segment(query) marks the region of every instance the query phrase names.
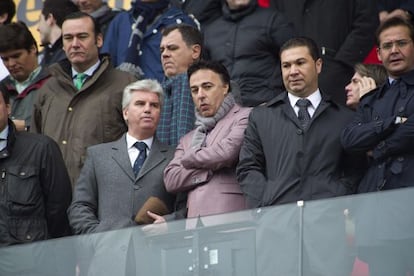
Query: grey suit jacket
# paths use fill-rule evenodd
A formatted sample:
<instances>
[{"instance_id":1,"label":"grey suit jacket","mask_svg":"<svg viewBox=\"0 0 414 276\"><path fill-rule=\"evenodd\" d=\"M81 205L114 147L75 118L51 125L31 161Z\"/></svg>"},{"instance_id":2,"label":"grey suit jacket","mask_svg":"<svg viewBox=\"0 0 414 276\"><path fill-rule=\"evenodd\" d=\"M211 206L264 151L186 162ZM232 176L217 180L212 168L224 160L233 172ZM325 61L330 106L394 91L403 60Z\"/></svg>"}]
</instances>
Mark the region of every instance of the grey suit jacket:
<instances>
[{"instance_id":1,"label":"grey suit jacket","mask_svg":"<svg viewBox=\"0 0 414 276\"><path fill-rule=\"evenodd\" d=\"M172 158L174 153L174 148L161 143L155 137L148 157L136 178L134 175L128 154L125 133L119 140L89 147L87 151L87 159L76 184L72 203L68 210L70 224L75 234L92 233L123 228L135 225L134 218L137 212L150 196L156 196L162 199L170 210L173 211L174 196L166 192L163 180L163 170Z\"/></svg>"}]
</instances>

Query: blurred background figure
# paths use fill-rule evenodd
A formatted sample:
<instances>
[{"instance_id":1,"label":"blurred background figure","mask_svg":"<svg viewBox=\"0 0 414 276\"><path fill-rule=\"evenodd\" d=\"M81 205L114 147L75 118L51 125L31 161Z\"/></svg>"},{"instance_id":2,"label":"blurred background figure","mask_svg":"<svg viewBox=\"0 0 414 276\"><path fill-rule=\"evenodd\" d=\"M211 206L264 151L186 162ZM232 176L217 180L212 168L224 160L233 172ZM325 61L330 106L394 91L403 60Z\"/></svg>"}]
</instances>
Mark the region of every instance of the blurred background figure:
<instances>
[{"instance_id":1,"label":"blurred background figure","mask_svg":"<svg viewBox=\"0 0 414 276\"><path fill-rule=\"evenodd\" d=\"M346 105L351 108L355 110L358 106L361 97L367 93L384 84L387 78L387 73L385 69L382 65L376 64L367 64L357 63L354 68L355 72L351 80L345 88L346 94Z\"/></svg>"},{"instance_id":2,"label":"blurred background figure","mask_svg":"<svg viewBox=\"0 0 414 276\"><path fill-rule=\"evenodd\" d=\"M115 9L110 8L106 2L102 0L72 0L79 8L80 11L90 14L91 16L95 18L99 25L102 33L105 36L107 28L112 20L121 10Z\"/></svg>"},{"instance_id":3,"label":"blurred background figure","mask_svg":"<svg viewBox=\"0 0 414 276\"><path fill-rule=\"evenodd\" d=\"M40 36L41 44L44 48L39 55L40 64L43 66L47 66L53 63L57 62L66 58L65 52L63 51L62 34L61 29L64 17L71 13L78 11L77 7L71 0L45 0L43 3L43 7L39 18L38 29Z\"/></svg>"},{"instance_id":4,"label":"blurred background figure","mask_svg":"<svg viewBox=\"0 0 414 276\"><path fill-rule=\"evenodd\" d=\"M12 20L15 15L16 11L16 7L14 1L10 0L3 0L1 1L0 2L0 24L7 24L11 23Z\"/></svg>"},{"instance_id":5,"label":"blurred background figure","mask_svg":"<svg viewBox=\"0 0 414 276\"><path fill-rule=\"evenodd\" d=\"M411 21L413 22L414 6L414 1L410 0L378 0L378 5L379 17L380 23L381 23L387 20L392 17L399 17L406 20Z\"/></svg>"},{"instance_id":6,"label":"blurred background figure","mask_svg":"<svg viewBox=\"0 0 414 276\"><path fill-rule=\"evenodd\" d=\"M23 22L18 22L5 25L0 25L0 56L10 74L5 78L1 82L4 86L11 100L11 112L10 116L18 131L29 130L31 123L31 119L33 108L33 104L39 89L40 89L49 77L49 73L38 64L38 49L36 41L28 28Z\"/></svg>"},{"instance_id":7,"label":"blurred background figure","mask_svg":"<svg viewBox=\"0 0 414 276\"><path fill-rule=\"evenodd\" d=\"M1 0L0 3L0 24L9 24L14 16L16 12L16 8L15 4L13 0ZM4 79L9 73L1 60L0 63L0 80Z\"/></svg>"},{"instance_id":8,"label":"blurred background figure","mask_svg":"<svg viewBox=\"0 0 414 276\"><path fill-rule=\"evenodd\" d=\"M124 71L132 73L139 78L146 78L155 79L162 83L164 74L160 58L160 46L162 31L165 27L182 23L196 26L194 20L173 4L168 0L134 0L131 4L131 8L126 12L121 12L109 25L103 47L101 52L110 54L114 66Z\"/></svg>"},{"instance_id":9,"label":"blurred background figure","mask_svg":"<svg viewBox=\"0 0 414 276\"><path fill-rule=\"evenodd\" d=\"M241 1L227 0L222 2L222 7L220 16L202 26L207 57L212 60L217 61L225 65L230 74L232 80L240 86L242 106L256 106L269 101L283 91L283 87L278 52L282 44L295 35L294 27L283 14L272 9L267 9L259 7L256 0L247 0Z\"/></svg>"}]
</instances>

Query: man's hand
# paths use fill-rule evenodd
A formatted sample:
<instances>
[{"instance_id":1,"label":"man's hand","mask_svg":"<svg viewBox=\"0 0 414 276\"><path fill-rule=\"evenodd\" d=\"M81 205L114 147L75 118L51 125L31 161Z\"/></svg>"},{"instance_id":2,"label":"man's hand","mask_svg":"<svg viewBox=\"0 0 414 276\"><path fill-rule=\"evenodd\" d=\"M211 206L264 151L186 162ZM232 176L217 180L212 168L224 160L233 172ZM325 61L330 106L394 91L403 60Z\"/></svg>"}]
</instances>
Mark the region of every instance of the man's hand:
<instances>
[{"instance_id":1,"label":"man's hand","mask_svg":"<svg viewBox=\"0 0 414 276\"><path fill-rule=\"evenodd\" d=\"M161 216L150 211L147 211L147 215L153 219L154 219L154 220L153 224L157 224L166 222L163 216Z\"/></svg>"},{"instance_id":2,"label":"man's hand","mask_svg":"<svg viewBox=\"0 0 414 276\"><path fill-rule=\"evenodd\" d=\"M390 12L385 11L381 11L379 14L379 18L380 22L381 23L393 17L399 17L405 20L406 20L410 21L412 16L408 11L400 9L396 9Z\"/></svg>"},{"instance_id":3,"label":"man's hand","mask_svg":"<svg viewBox=\"0 0 414 276\"><path fill-rule=\"evenodd\" d=\"M370 77L362 77L360 82L358 82L359 91L360 97L361 97L371 91L377 87L377 86L374 79Z\"/></svg>"},{"instance_id":4,"label":"man's hand","mask_svg":"<svg viewBox=\"0 0 414 276\"><path fill-rule=\"evenodd\" d=\"M168 227L164 217L161 216L150 211L147 211L147 215L152 218L154 219L154 220L153 224L145 225L147 226L142 227L142 229L146 234L151 235L163 234L168 232Z\"/></svg>"},{"instance_id":5,"label":"man's hand","mask_svg":"<svg viewBox=\"0 0 414 276\"><path fill-rule=\"evenodd\" d=\"M388 14L388 19L392 17L399 17L405 20L408 20L408 22L411 18L410 13L404 10L400 9L396 9L394 10Z\"/></svg>"},{"instance_id":6,"label":"man's hand","mask_svg":"<svg viewBox=\"0 0 414 276\"><path fill-rule=\"evenodd\" d=\"M16 120L12 120L16 127L17 131L25 131L25 122L24 120L20 120L14 119Z\"/></svg>"}]
</instances>

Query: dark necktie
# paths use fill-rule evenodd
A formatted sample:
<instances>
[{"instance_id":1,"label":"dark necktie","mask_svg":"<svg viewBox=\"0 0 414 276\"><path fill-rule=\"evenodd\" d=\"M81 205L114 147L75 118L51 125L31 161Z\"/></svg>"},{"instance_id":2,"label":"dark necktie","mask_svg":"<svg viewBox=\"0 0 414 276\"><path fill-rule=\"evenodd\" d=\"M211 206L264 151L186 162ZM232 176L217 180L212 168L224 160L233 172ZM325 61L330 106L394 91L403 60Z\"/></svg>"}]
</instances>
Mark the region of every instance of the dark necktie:
<instances>
[{"instance_id":1,"label":"dark necktie","mask_svg":"<svg viewBox=\"0 0 414 276\"><path fill-rule=\"evenodd\" d=\"M147 145L143 142L137 142L133 145L139 150L139 154L137 158L134 163L133 168L133 173L134 171L135 176L137 176L141 168L144 163L147 156L146 151Z\"/></svg>"},{"instance_id":2,"label":"dark necktie","mask_svg":"<svg viewBox=\"0 0 414 276\"><path fill-rule=\"evenodd\" d=\"M298 114L298 118L301 124L303 129L306 130L308 127L311 119L310 115L308 111L308 106L312 105L311 104L311 102L307 99L299 99L296 103L296 104L299 108Z\"/></svg>"}]
</instances>

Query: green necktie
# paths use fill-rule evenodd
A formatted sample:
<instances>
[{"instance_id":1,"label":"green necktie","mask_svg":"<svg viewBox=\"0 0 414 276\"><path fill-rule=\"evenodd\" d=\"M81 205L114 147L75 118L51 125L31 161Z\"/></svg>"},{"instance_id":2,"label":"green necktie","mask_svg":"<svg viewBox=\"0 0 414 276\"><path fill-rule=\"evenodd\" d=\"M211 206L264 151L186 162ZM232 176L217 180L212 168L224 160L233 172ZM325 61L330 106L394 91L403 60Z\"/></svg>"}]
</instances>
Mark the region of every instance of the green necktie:
<instances>
[{"instance_id":1,"label":"green necktie","mask_svg":"<svg viewBox=\"0 0 414 276\"><path fill-rule=\"evenodd\" d=\"M83 73L79 73L75 76L74 80L74 84L77 89L80 90L87 76L87 74Z\"/></svg>"}]
</instances>

